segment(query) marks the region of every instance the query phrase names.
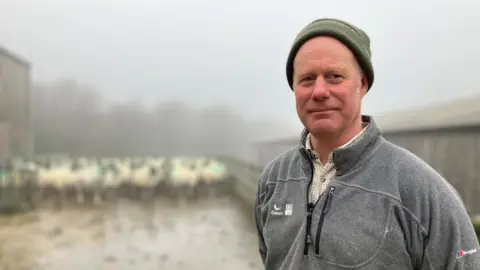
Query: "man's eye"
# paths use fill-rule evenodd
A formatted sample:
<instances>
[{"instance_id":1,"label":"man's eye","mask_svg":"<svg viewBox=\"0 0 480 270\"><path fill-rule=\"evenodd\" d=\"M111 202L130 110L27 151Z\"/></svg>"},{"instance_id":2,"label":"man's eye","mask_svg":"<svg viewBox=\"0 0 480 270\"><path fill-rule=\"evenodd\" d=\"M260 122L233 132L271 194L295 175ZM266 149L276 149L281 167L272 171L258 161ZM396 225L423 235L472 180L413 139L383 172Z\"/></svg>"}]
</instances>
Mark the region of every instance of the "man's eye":
<instances>
[{"instance_id":1,"label":"man's eye","mask_svg":"<svg viewBox=\"0 0 480 270\"><path fill-rule=\"evenodd\" d=\"M342 78L342 76L338 74L331 74L326 77L329 79L337 79Z\"/></svg>"},{"instance_id":2,"label":"man's eye","mask_svg":"<svg viewBox=\"0 0 480 270\"><path fill-rule=\"evenodd\" d=\"M301 81L303 82L307 82L315 80L316 79L312 76L306 76L308 77L304 77Z\"/></svg>"},{"instance_id":3,"label":"man's eye","mask_svg":"<svg viewBox=\"0 0 480 270\"><path fill-rule=\"evenodd\" d=\"M343 80L343 76L338 74L331 74L327 76L326 75L326 80L331 83L339 83Z\"/></svg>"}]
</instances>

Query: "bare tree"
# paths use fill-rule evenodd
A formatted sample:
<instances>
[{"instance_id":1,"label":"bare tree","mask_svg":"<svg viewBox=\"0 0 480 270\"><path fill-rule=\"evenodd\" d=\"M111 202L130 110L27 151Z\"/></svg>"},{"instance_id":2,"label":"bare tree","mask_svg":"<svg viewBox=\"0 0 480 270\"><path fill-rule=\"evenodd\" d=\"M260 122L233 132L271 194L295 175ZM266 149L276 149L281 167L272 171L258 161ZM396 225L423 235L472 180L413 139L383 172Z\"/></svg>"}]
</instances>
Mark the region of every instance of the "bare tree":
<instances>
[{"instance_id":1,"label":"bare tree","mask_svg":"<svg viewBox=\"0 0 480 270\"><path fill-rule=\"evenodd\" d=\"M45 154L57 152L67 153L77 156L89 156L172 155L214 155L245 156L249 143L261 133L267 133L268 125L257 125L247 122L239 112L224 104L214 105L203 108L197 108L180 101L167 101L159 102L151 109L147 109L142 103L133 101L115 105L107 106L105 100L96 88L70 80L61 80L56 82L37 84L33 89L33 109L35 128L35 145L37 154Z\"/></svg>"}]
</instances>

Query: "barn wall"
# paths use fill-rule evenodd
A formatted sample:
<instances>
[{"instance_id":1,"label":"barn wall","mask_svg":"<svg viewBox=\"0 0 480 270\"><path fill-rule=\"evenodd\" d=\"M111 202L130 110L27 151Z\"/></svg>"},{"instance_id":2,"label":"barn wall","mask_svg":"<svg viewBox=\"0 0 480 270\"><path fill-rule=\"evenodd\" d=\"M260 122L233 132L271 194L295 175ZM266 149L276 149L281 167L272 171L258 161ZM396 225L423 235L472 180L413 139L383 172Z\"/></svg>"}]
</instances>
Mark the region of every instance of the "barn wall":
<instances>
[{"instance_id":1,"label":"barn wall","mask_svg":"<svg viewBox=\"0 0 480 270\"><path fill-rule=\"evenodd\" d=\"M31 156L33 151L33 142L31 110L30 85L30 67L28 63L24 62L11 54L0 48L0 122L8 123L9 128L10 148L10 154L17 156Z\"/></svg>"},{"instance_id":2,"label":"barn wall","mask_svg":"<svg viewBox=\"0 0 480 270\"><path fill-rule=\"evenodd\" d=\"M480 197L476 195L480 193L480 127L467 129L456 128L446 129L439 131L427 131L407 133L403 131L400 133L384 133L384 137L388 140L410 151L418 156L430 165L448 181L454 186L462 198L468 210L472 213L480 214Z\"/></svg>"},{"instance_id":3,"label":"barn wall","mask_svg":"<svg viewBox=\"0 0 480 270\"><path fill-rule=\"evenodd\" d=\"M383 132L383 136L388 140L408 150L416 155L429 164L449 182L453 185L464 201L467 208L471 213L480 214L480 195L480 126L468 128L458 128L452 127L439 130L408 131L390 132ZM283 152L298 145L298 138L293 138L289 140L265 143L256 145L258 156L256 165L263 167L274 158Z\"/></svg>"},{"instance_id":4,"label":"barn wall","mask_svg":"<svg viewBox=\"0 0 480 270\"><path fill-rule=\"evenodd\" d=\"M9 139L10 129L9 124L5 122L0 122L0 160L4 160L6 158L10 155L10 137Z\"/></svg>"}]
</instances>

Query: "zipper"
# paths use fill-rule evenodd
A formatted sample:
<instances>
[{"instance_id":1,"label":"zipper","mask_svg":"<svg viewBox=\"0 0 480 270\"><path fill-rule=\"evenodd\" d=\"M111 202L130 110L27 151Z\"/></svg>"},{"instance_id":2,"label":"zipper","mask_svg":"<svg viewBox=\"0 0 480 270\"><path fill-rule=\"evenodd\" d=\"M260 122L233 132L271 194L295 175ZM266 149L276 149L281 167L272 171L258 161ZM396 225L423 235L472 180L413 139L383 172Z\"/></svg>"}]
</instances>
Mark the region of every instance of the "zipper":
<instances>
[{"instance_id":1,"label":"zipper","mask_svg":"<svg viewBox=\"0 0 480 270\"><path fill-rule=\"evenodd\" d=\"M330 207L333 196L334 195L335 187L331 186L329 189L329 191L324 205L322 210L318 226L317 230L315 246L315 250L316 254L319 254L319 246L320 238L324 221L326 215Z\"/></svg>"},{"instance_id":2,"label":"zipper","mask_svg":"<svg viewBox=\"0 0 480 270\"><path fill-rule=\"evenodd\" d=\"M307 255L308 253L308 248L311 243L312 243L311 228L311 222L312 218L313 210L315 207L316 206L312 203L308 203L307 208L307 215L306 234L304 251L304 255Z\"/></svg>"},{"instance_id":3,"label":"zipper","mask_svg":"<svg viewBox=\"0 0 480 270\"><path fill-rule=\"evenodd\" d=\"M313 211L315 207L315 204L311 203L308 202L309 198L309 192L310 186L313 180L314 170L314 166L312 161L307 151L308 150L306 150L302 148L302 151L308 160L311 167L311 177L307 187L307 195L306 193L307 202L306 211L307 209L306 231L304 249L304 255L308 255L308 249L310 244L313 242L311 234L311 223Z\"/></svg>"}]
</instances>

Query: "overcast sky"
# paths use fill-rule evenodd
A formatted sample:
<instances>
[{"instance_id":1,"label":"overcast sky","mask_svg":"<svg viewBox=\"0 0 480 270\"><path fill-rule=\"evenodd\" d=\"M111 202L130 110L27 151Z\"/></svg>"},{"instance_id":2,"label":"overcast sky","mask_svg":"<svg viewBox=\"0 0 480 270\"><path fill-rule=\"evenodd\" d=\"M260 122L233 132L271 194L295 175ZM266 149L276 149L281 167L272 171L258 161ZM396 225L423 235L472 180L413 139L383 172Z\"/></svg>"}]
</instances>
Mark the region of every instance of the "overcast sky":
<instances>
[{"instance_id":1,"label":"overcast sky","mask_svg":"<svg viewBox=\"0 0 480 270\"><path fill-rule=\"evenodd\" d=\"M226 101L252 118L270 117L298 127L293 98L285 77L285 61L290 46L297 32L306 24L319 17L336 17L352 22L367 32L371 38L374 68L376 73L375 83L365 99L364 112L376 114L398 108L448 100L460 95L470 95L480 92L478 69L480 58L479 48L480 4L479 0L461 1L373 1L294 1L274 0L212 1L107 0L0 0L0 44L21 55L33 63L33 77L36 82L68 77L96 85L106 95L115 96L115 100L135 98L147 102L160 99L181 99L193 104L203 105L213 102Z\"/></svg>"}]
</instances>

